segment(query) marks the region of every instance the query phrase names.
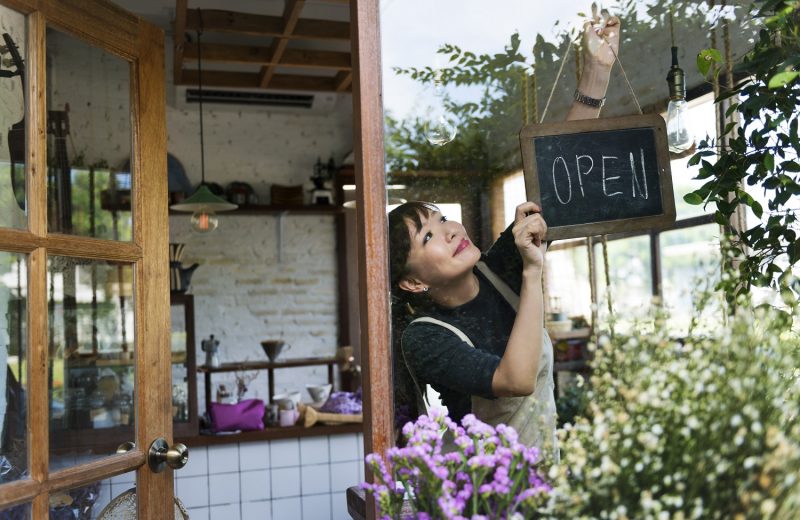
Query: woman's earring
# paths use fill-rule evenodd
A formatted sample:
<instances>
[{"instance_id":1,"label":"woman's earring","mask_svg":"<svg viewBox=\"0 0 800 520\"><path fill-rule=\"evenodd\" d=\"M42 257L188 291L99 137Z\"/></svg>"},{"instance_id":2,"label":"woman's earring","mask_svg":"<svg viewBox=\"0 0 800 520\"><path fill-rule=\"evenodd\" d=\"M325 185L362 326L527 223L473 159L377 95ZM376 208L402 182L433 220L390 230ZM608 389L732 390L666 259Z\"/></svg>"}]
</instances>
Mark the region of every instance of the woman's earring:
<instances>
[{"instance_id":1,"label":"woman's earring","mask_svg":"<svg viewBox=\"0 0 800 520\"><path fill-rule=\"evenodd\" d=\"M427 286L423 288L423 292L428 292L429 288L429 286L428 288Z\"/></svg>"}]
</instances>

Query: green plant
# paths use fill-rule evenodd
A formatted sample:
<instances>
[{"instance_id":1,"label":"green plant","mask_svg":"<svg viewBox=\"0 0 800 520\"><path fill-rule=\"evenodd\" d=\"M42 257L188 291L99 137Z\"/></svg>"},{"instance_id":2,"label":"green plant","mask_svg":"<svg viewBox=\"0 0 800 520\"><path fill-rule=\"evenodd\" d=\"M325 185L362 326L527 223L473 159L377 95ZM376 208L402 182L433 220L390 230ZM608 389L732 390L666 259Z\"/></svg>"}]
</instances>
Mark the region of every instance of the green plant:
<instances>
[{"instance_id":1,"label":"green plant","mask_svg":"<svg viewBox=\"0 0 800 520\"><path fill-rule=\"evenodd\" d=\"M587 390L581 379L578 385L569 385L556 400L557 415L559 428L568 423L572 425L577 417L585 415L586 410L588 406Z\"/></svg>"},{"instance_id":2,"label":"green plant","mask_svg":"<svg viewBox=\"0 0 800 520\"><path fill-rule=\"evenodd\" d=\"M712 204L716 206L715 219L727 228L738 206L745 205L762 221L747 229L729 228L737 242L737 254L732 264L736 269L734 277L719 284L732 303L738 294L747 294L752 286L769 286L783 292L788 302L796 301L800 285L791 272L800 259L800 242L798 238L798 200L800 196L800 137L797 130L800 120L800 3L796 0L761 0L756 3L756 18L764 23L753 48L736 68L737 72L745 73L747 78L718 96L717 103L730 102L725 115L729 120L724 129L725 147L714 139L704 140L688 164L701 166L697 179L707 180L701 188L683 197L690 204ZM698 66L702 74L709 74L714 64L722 62L720 53L712 48L698 54ZM767 199L766 209L747 190L761 190Z\"/></svg>"}]
</instances>

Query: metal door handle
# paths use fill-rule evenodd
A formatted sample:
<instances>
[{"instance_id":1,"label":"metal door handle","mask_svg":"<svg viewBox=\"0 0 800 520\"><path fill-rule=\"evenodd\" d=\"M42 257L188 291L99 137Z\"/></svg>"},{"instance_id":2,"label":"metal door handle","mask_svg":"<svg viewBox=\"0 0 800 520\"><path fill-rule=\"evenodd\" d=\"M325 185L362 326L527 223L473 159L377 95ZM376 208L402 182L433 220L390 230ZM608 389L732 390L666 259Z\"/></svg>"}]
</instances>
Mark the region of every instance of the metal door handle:
<instances>
[{"instance_id":1,"label":"metal door handle","mask_svg":"<svg viewBox=\"0 0 800 520\"><path fill-rule=\"evenodd\" d=\"M118 454L123 454L135 449L136 446L134 442L128 441L121 444L117 447L116 452Z\"/></svg>"},{"instance_id":2,"label":"metal door handle","mask_svg":"<svg viewBox=\"0 0 800 520\"><path fill-rule=\"evenodd\" d=\"M148 452L148 464L153 472L158 473L164 470L167 465L174 469L179 469L184 467L188 461L189 455L189 451L187 446L181 443L177 443L170 447L164 438L158 438L152 443Z\"/></svg>"}]
</instances>

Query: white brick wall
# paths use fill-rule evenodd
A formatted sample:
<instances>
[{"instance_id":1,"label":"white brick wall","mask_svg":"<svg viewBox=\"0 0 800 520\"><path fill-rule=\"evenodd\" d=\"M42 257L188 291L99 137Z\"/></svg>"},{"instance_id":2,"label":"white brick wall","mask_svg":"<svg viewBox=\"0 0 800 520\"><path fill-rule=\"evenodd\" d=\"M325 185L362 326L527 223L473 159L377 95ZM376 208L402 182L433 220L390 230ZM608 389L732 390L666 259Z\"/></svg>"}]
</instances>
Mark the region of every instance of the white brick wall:
<instances>
[{"instance_id":1,"label":"white brick wall","mask_svg":"<svg viewBox=\"0 0 800 520\"><path fill-rule=\"evenodd\" d=\"M197 262L201 264L193 276L191 290L195 296L195 322L198 364L204 363L205 357L198 343L213 333L220 341L221 362L267 360L259 342L265 339L284 339L291 347L282 357L332 356L338 345L336 247L334 221L332 216L290 215L284 216L221 216L220 228L210 234L202 235L191 232L187 217L175 216L170 218L171 240L187 243L184 258L186 264ZM304 388L305 383L327 382L327 367L320 366L276 370L275 391L301 390L305 400L310 400ZM262 371L249 388L248 396L267 399L267 373ZM214 374L213 384L223 383L232 389L235 374ZM203 379L199 378L198 398L201 412L204 408ZM283 218L282 238L278 246L277 228Z\"/></svg>"}]
</instances>

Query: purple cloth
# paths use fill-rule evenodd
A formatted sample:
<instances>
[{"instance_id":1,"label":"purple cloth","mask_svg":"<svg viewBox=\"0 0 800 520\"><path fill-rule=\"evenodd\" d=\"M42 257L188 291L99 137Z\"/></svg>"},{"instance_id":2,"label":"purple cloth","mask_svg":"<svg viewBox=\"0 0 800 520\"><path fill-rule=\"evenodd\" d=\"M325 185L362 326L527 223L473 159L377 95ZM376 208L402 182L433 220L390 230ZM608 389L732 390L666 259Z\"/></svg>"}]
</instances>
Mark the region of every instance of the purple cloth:
<instances>
[{"instance_id":1,"label":"purple cloth","mask_svg":"<svg viewBox=\"0 0 800 520\"><path fill-rule=\"evenodd\" d=\"M320 412L346 414L353 414L357 415L362 413L362 405L361 388L356 392L348 392L344 391L338 392L333 392L325 403L320 409Z\"/></svg>"},{"instance_id":2,"label":"purple cloth","mask_svg":"<svg viewBox=\"0 0 800 520\"><path fill-rule=\"evenodd\" d=\"M231 404L211 403L210 415L211 419L211 429L214 433L221 432L235 431L239 430L243 431L264 430L264 420L265 406L263 401L259 399L251 399L241 401L235 404Z\"/></svg>"}]
</instances>

